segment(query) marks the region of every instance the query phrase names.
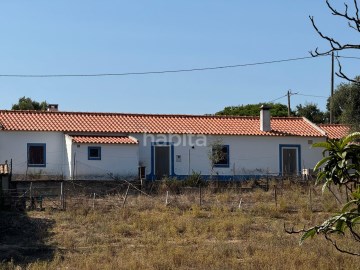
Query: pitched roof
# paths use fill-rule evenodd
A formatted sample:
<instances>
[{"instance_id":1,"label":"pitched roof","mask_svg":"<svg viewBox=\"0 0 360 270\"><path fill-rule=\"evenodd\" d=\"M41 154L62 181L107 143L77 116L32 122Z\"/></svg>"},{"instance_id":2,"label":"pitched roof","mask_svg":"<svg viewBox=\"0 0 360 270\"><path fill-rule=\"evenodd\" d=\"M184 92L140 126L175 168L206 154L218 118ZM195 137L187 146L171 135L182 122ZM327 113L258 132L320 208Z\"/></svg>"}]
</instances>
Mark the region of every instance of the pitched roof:
<instances>
[{"instance_id":1,"label":"pitched roof","mask_svg":"<svg viewBox=\"0 0 360 270\"><path fill-rule=\"evenodd\" d=\"M319 124L320 128L324 130L329 138L332 139L339 139L349 134L350 130L350 126L349 125L339 124Z\"/></svg>"},{"instance_id":2,"label":"pitched roof","mask_svg":"<svg viewBox=\"0 0 360 270\"><path fill-rule=\"evenodd\" d=\"M79 143L79 144L83 143L100 144L138 144L138 142L136 139L126 136L89 136L78 135L74 136L71 136L74 143Z\"/></svg>"},{"instance_id":3,"label":"pitched roof","mask_svg":"<svg viewBox=\"0 0 360 270\"><path fill-rule=\"evenodd\" d=\"M150 133L165 134L169 133L176 134L232 135L284 136L302 136L321 137L326 135L323 131L305 118L293 117L280 118L276 117L271 118L271 131L267 132L260 130L260 117L213 116L181 115L140 114L104 113L72 112L52 112L30 111L3 111L0 111L0 123L4 131L54 131L84 133Z\"/></svg>"}]
</instances>

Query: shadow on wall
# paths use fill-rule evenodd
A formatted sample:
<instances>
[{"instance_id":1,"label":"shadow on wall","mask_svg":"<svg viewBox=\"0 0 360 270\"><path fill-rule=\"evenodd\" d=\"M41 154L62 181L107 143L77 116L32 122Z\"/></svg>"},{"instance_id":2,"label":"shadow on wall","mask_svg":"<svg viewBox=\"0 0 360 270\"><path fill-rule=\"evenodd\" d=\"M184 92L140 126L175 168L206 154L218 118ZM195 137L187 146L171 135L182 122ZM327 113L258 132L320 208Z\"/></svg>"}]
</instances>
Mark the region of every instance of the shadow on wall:
<instances>
[{"instance_id":1,"label":"shadow on wall","mask_svg":"<svg viewBox=\"0 0 360 270\"><path fill-rule=\"evenodd\" d=\"M45 241L50 235L50 229L54 226L54 221L41 218L30 218L25 212L6 212L0 211L0 262L8 262L12 260L16 265L26 264L40 260L41 261L47 261L53 259L55 248L46 244Z\"/></svg>"}]
</instances>

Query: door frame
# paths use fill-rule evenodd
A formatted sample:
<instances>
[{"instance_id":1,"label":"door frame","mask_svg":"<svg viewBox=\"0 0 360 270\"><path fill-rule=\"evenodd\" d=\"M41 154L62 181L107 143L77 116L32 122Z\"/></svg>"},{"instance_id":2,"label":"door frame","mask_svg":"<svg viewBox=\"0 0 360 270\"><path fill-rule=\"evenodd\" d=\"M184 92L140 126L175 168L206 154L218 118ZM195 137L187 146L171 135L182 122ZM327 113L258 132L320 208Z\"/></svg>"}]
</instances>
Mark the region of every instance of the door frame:
<instances>
[{"instance_id":1,"label":"door frame","mask_svg":"<svg viewBox=\"0 0 360 270\"><path fill-rule=\"evenodd\" d=\"M168 175L172 177L175 176L174 169L174 144L171 142L152 142L151 145L151 169L150 178L153 180L158 180L156 179L155 164L155 147L164 146L165 148L165 146L169 147L169 169L170 175Z\"/></svg>"},{"instance_id":2,"label":"door frame","mask_svg":"<svg viewBox=\"0 0 360 270\"><path fill-rule=\"evenodd\" d=\"M301 145L297 144L280 144L279 147L279 175L283 176L283 149L295 149L297 154L296 153L297 163L297 168L296 175L300 175L301 171Z\"/></svg>"}]
</instances>

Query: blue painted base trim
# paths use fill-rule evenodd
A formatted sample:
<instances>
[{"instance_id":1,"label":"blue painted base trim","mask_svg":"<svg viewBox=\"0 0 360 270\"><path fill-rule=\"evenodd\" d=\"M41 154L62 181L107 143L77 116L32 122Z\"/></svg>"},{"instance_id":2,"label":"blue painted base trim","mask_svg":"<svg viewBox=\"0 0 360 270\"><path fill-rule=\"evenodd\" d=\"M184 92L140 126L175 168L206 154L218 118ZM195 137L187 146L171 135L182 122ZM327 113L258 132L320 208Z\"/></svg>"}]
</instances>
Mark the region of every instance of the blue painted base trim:
<instances>
[{"instance_id":1,"label":"blue painted base trim","mask_svg":"<svg viewBox=\"0 0 360 270\"><path fill-rule=\"evenodd\" d=\"M280 176L277 174L271 175L267 174L265 175L211 175L201 175L201 179L207 181L211 180L226 181L240 181L251 180L269 177ZM178 180L185 180L192 176L186 175L174 175L169 177L174 178ZM154 176L150 174L146 176L146 180L152 181L156 180Z\"/></svg>"}]
</instances>

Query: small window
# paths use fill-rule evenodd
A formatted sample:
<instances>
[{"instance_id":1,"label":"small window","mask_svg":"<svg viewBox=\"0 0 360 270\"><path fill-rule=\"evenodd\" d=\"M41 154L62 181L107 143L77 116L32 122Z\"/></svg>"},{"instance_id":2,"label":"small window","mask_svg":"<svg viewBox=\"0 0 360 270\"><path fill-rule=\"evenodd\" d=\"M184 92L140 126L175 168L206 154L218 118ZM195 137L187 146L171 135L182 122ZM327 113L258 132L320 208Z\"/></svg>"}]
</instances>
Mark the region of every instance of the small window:
<instances>
[{"instance_id":1,"label":"small window","mask_svg":"<svg viewBox=\"0 0 360 270\"><path fill-rule=\"evenodd\" d=\"M101 147L88 147L88 160L101 160Z\"/></svg>"},{"instance_id":2,"label":"small window","mask_svg":"<svg viewBox=\"0 0 360 270\"><path fill-rule=\"evenodd\" d=\"M46 165L46 144L39 144L29 143L27 146L27 154L28 158L27 159L27 163L28 167L45 167Z\"/></svg>"},{"instance_id":3,"label":"small window","mask_svg":"<svg viewBox=\"0 0 360 270\"><path fill-rule=\"evenodd\" d=\"M229 167L229 145L218 145L220 146L213 147L212 151L214 162L214 167Z\"/></svg>"}]
</instances>

